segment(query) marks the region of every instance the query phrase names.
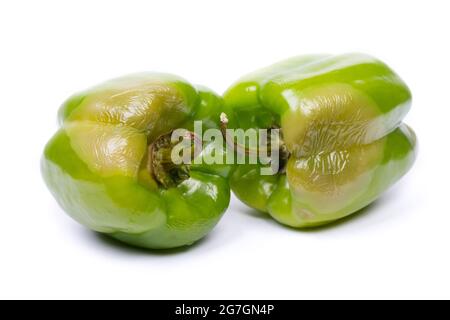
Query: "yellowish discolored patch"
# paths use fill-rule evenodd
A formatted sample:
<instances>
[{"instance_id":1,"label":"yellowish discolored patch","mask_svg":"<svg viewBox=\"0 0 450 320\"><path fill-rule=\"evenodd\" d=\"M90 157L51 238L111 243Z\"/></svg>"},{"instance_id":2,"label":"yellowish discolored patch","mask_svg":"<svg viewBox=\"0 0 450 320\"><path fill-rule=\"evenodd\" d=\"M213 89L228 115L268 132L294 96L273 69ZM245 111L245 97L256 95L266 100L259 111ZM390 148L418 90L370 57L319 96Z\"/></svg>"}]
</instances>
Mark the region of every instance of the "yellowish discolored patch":
<instances>
[{"instance_id":1,"label":"yellowish discolored patch","mask_svg":"<svg viewBox=\"0 0 450 320\"><path fill-rule=\"evenodd\" d=\"M381 139L367 145L356 145L346 149L336 150L328 152L324 151L307 156L303 156L299 158L290 158L287 167L286 173L291 189L297 199L302 202L303 206L314 208L318 212L332 212L344 206L365 191L367 187L371 182L373 172L381 161L384 153L385 139Z\"/></svg>"},{"instance_id":2,"label":"yellowish discolored patch","mask_svg":"<svg viewBox=\"0 0 450 320\"><path fill-rule=\"evenodd\" d=\"M317 86L297 91L294 89L286 90L283 94L290 108L282 117L281 122L285 142L290 152L296 156L315 155L322 152L330 152L347 148L356 144L367 144L379 138L374 136L374 130L379 126L378 119L379 113L374 102L368 96L346 84L329 84L324 86ZM336 154L336 157L345 156Z\"/></svg>"},{"instance_id":3,"label":"yellowish discolored patch","mask_svg":"<svg viewBox=\"0 0 450 320\"><path fill-rule=\"evenodd\" d=\"M132 127L146 133L150 140L164 133L167 128L172 128L183 122L191 111L184 98L176 88L167 83L161 82L155 80L142 78L127 78L127 81L121 81L108 83L94 90L84 99L80 105L71 115L68 120L71 121L93 121L111 124L121 124Z\"/></svg>"},{"instance_id":4,"label":"yellowish discolored patch","mask_svg":"<svg viewBox=\"0 0 450 320\"><path fill-rule=\"evenodd\" d=\"M84 162L88 165L89 169L103 177L108 177L118 175L133 177L137 176L141 161L145 154L147 147L147 139L144 133L139 132L136 128L88 121L82 121L80 122L66 123L64 127L69 137L72 148Z\"/></svg>"}]
</instances>

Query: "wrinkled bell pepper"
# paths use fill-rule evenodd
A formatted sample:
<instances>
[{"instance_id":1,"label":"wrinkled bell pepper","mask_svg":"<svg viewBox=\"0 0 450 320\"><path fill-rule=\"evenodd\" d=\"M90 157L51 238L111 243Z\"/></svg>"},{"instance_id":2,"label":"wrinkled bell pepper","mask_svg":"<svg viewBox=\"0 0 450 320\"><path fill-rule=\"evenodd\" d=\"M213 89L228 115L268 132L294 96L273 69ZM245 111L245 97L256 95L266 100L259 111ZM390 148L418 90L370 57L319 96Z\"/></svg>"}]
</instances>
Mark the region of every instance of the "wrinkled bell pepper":
<instances>
[{"instance_id":1,"label":"wrinkled bell pepper","mask_svg":"<svg viewBox=\"0 0 450 320\"><path fill-rule=\"evenodd\" d=\"M293 227L310 227L325 224L347 216L368 205L409 170L415 159L416 141L415 132L401 121L410 108L411 94L405 83L384 63L372 57L361 54L335 55L314 55L294 57L245 76L239 80L227 90L224 96L226 108L231 110L236 122L235 126L246 129L255 128L280 128L283 146L289 152L279 172L273 175L260 175L260 164L247 164L234 167L230 179L231 187L236 196L249 206L269 214L280 223Z\"/></svg>"},{"instance_id":2,"label":"wrinkled bell pepper","mask_svg":"<svg viewBox=\"0 0 450 320\"><path fill-rule=\"evenodd\" d=\"M204 128L217 127L223 99L204 87L197 88L180 78L168 74L146 73L128 76L112 80L72 96L61 107L58 114L60 129L46 145L41 164L42 173L46 183L59 204L70 216L88 228L108 235L126 243L142 247L156 249L177 247L191 244L205 236L217 223L228 206L230 194L227 178L229 171L227 166L202 164L194 165L175 165L170 160L170 152L173 145L169 137L172 130L182 128L192 130L194 120L202 120ZM198 157L204 156L210 149L206 144Z\"/></svg>"}]
</instances>

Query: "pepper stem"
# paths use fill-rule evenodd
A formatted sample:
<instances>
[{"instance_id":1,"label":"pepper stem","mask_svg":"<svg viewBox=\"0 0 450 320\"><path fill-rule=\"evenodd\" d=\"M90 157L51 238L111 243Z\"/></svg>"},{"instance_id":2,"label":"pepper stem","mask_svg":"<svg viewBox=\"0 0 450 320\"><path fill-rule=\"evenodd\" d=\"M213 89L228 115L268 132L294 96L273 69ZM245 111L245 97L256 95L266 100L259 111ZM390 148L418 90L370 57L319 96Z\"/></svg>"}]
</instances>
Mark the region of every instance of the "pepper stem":
<instances>
[{"instance_id":1,"label":"pepper stem","mask_svg":"<svg viewBox=\"0 0 450 320\"><path fill-rule=\"evenodd\" d=\"M172 158L172 150L180 141L172 141L172 132L160 136L152 143L148 146L148 157L147 168L158 184L167 189L176 186L185 180L190 178L190 163L175 164ZM191 160L197 155L195 149L192 145L199 141L194 132L186 131L187 135L182 138L191 139L191 145L187 151L191 153Z\"/></svg>"},{"instance_id":2,"label":"pepper stem","mask_svg":"<svg viewBox=\"0 0 450 320\"><path fill-rule=\"evenodd\" d=\"M229 121L227 115L223 111L220 115L220 128L222 135L226 142L232 149L237 151L238 153L247 155L254 154L258 155L258 148L246 146L235 141L234 136L227 131ZM287 148L280 134L278 143L279 153L279 160L278 173L284 173L285 171L287 162L290 156L290 153ZM267 145L259 147L259 151L263 152L267 155L272 154L272 146L271 139L267 139ZM269 131L275 129L279 129L281 134L281 129L274 126L268 129Z\"/></svg>"}]
</instances>

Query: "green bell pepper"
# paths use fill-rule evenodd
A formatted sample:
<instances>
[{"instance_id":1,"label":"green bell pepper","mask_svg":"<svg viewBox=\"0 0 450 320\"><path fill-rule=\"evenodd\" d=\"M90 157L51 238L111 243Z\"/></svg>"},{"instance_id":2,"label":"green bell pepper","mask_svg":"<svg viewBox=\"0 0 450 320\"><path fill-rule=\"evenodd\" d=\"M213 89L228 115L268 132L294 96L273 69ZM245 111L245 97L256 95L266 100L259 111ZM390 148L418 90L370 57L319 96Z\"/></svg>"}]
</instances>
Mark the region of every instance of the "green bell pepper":
<instances>
[{"instance_id":1,"label":"green bell pepper","mask_svg":"<svg viewBox=\"0 0 450 320\"><path fill-rule=\"evenodd\" d=\"M230 178L231 188L238 198L251 207L269 214L280 223L293 227L311 227L331 222L349 215L368 205L409 170L415 160L416 138L411 128L401 122L410 107L411 95L407 86L387 65L372 57L360 54L348 54L339 56L323 55L302 56L289 59L243 77L228 89L224 95L226 108L232 111L238 127L245 129L279 127L282 134L283 146L289 153L279 172L274 175L260 175L261 164L247 164L235 167Z\"/></svg>"},{"instance_id":2,"label":"green bell pepper","mask_svg":"<svg viewBox=\"0 0 450 320\"><path fill-rule=\"evenodd\" d=\"M204 128L213 128L218 126L219 115L223 106L222 98L205 88L196 88L180 78L168 74L147 73L128 76L112 80L71 97L61 106L58 117L61 128L46 145L41 164L41 169L45 182L61 207L74 219L88 228L108 235L129 244L147 248L172 248L191 244L205 236L217 223L229 204L230 192L228 182L229 166L207 164L177 165L171 162L168 156L173 146L168 134L179 127L192 131L194 120L202 120ZM204 157L211 149L207 143L196 157Z\"/></svg>"}]
</instances>

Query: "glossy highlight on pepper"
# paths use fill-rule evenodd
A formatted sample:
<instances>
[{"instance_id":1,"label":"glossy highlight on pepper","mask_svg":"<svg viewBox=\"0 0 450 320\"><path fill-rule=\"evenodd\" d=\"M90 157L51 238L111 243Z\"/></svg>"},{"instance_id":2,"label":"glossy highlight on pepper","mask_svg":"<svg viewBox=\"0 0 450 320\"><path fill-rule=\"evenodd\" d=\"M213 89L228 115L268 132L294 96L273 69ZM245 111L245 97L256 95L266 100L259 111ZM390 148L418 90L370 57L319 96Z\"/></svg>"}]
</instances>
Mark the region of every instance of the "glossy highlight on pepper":
<instances>
[{"instance_id":1,"label":"glossy highlight on pepper","mask_svg":"<svg viewBox=\"0 0 450 320\"><path fill-rule=\"evenodd\" d=\"M412 129L402 122L411 105L411 94L407 86L387 65L375 58L362 54L334 55L310 55L291 58L245 76L230 87L224 95L225 104L235 121L233 126L245 129L279 127L283 137L283 146L289 154L284 170L273 176L260 175L260 164L235 166L230 178L231 187L237 197L251 207L269 214L280 223L297 228L318 226L346 217L371 203L410 169L415 159L416 149L416 137Z\"/></svg>"},{"instance_id":2,"label":"glossy highlight on pepper","mask_svg":"<svg viewBox=\"0 0 450 320\"><path fill-rule=\"evenodd\" d=\"M194 121L200 120L206 128L218 127L218 119L223 107L222 98L204 87L195 87L179 77L157 73L144 73L127 76L112 80L72 96L61 107L58 115L60 128L46 146L41 162L41 171L47 185L60 206L73 218L88 228L105 234L132 245L155 249L172 248L189 245L205 236L217 223L228 206L230 195L228 183L229 165L174 165L169 156L173 144L168 137L173 130L183 128L191 131ZM211 149L206 145L197 157L204 157Z\"/></svg>"}]
</instances>

